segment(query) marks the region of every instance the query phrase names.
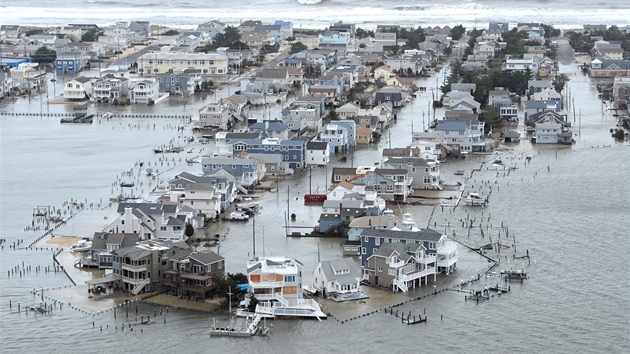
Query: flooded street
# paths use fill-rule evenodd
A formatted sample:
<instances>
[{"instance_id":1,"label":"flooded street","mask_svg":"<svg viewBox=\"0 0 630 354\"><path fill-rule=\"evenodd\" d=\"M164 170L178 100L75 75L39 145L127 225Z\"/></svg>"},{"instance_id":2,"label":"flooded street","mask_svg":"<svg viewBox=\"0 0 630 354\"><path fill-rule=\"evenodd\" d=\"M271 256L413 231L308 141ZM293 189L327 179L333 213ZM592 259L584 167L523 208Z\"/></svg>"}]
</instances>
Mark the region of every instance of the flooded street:
<instances>
[{"instance_id":1,"label":"flooded street","mask_svg":"<svg viewBox=\"0 0 630 354\"><path fill-rule=\"evenodd\" d=\"M406 294L394 294L384 289L366 289L370 297L363 303L322 303L325 311L335 315L326 321L276 320L270 337L245 339L210 338L207 332L214 318L227 322L227 317L171 308L167 315L132 332L119 329L137 320L135 307L115 318L111 311L93 316L66 306L45 316L17 311L16 302L23 306L39 301L32 289L72 286L64 272L25 272L22 276L7 274L16 267L51 267L53 250L24 249L45 231L24 231L32 222L33 207L48 206L61 207L71 199L90 206L54 234L87 236L103 227L116 210L111 207L103 210L110 196L120 194L120 181L136 181L130 193L143 195L179 171L200 171L200 164L188 165L184 159L210 152L212 144L185 143L190 130L178 131L184 119L160 118L115 118L88 125L59 125L59 117L0 115L0 233L7 242L0 251L0 328L4 352L51 352L51 347L70 352L110 351L115 341L124 345L125 350L143 352L149 345L162 353L186 346L189 352L234 352L338 351L352 343L371 352L418 349L439 352L531 351L536 349L557 353L586 352L624 352L629 350L627 324L630 319L627 232L630 228L630 156L627 143L615 143L608 132L617 122L597 98L596 89L572 62L559 65L572 78L567 87L576 104L568 114L577 118L574 129L576 143L568 147L533 145L525 137L522 125L517 128L524 140L492 155L480 155L441 164L441 179L448 184L462 183L468 188L492 192L489 205L483 207L412 205L390 205L396 213L411 212L419 226L434 228L473 248L489 243L489 237L512 247L505 253L487 255L502 259L496 270L524 268L531 277L522 284L512 282L510 293L479 304L464 301L463 293L449 290L483 272L490 263L461 246L459 269L448 277L439 276L435 285ZM411 129L421 129L436 81L434 76L417 82L428 89L403 110L379 144L355 150L345 163L334 160L328 167L298 172L296 176L277 180L278 193L263 193L258 199L263 207L255 218L256 254L295 257L304 263L305 282L309 281L319 255L322 261L342 257L341 238L286 238L284 214L296 213L296 220L289 222L290 231L308 232L315 225L322 207L304 205L302 195L324 189L334 166L375 165L384 147L404 147L411 141ZM239 223L219 222L210 227L207 233L227 235L218 250L226 259L227 272L245 272L246 261L252 257L254 222ZM198 98L184 107L174 100L151 106L132 105L124 109L127 114L194 114L214 97ZM41 97L0 101L0 112L64 113L71 109L65 105L46 105ZM408 327L389 314L374 311L399 303L398 310L428 315L428 322ZM164 145L185 146L186 150L178 154L153 154L153 148ZM69 275L79 284L92 277L93 273L68 268ZM138 161L163 173L156 181L144 175ZM473 290L499 281L494 276L463 287ZM137 315L155 312L157 307L140 302ZM517 169L510 171L490 166L496 158ZM72 262L73 255L65 250L58 256L65 262ZM529 253L532 261L513 259L515 244L517 256ZM465 220L473 220L474 228L462 227ZM15 249L8 247L19 239L25 240ZM455 176L456 170L466 170L465 176ZM118 113L117 107L98 108ZM275 105L269 112L280 112Z\"/></svg>"}]
</instances>

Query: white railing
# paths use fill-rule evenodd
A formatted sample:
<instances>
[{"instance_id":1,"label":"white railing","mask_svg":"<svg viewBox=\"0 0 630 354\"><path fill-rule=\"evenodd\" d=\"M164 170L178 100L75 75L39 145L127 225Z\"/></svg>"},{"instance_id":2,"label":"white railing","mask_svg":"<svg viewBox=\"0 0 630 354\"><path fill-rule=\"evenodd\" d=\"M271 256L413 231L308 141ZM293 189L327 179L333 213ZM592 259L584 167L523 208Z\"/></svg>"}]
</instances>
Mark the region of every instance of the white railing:
<instances>
[{"instance_id":1,"label":"white railing","mask_svg":"<svg viewBox=\"0 0 630 354\"><path fill-rule=\"evenodd\" d=\"M403 261L400 261L392 263L390 261L390 268L399 268L404 266L405 264L405 262Z\"/></svg>"},{"instance_id":2,"label":"white railing","mask_svg":"<svg viewBox=\"0 0 630 354\"><path fill-rule=\"evenodd\" d=\"M134 287L132 290L133 295L137 295L144 287L150 283L150 279L149 278L145 278L144 280L135 286Z\"/></svg>"},{"instance_id":3,"label":"white railing","mask_svg":"<svg viewBox=\"0 0 630 354\"><path fill-rule=\"evenodd\" d=\"M427 267L426 269L419 271L407 274L401 275L398 279L404 282L405 282L418 279L422 277L430 275L435 273L435 267Z\"/></svg>"},{"instance_id":4,"label":"white railing","mask_svg":"<svg viewBox=\"0 0 630 354\"><path fill-rule=\"evenodd\" d=\"M147 271L147 266L145 265L141 265L137 266L126 264L122 264L122 269L133 272L138 272Z\"/></svg>"},{"instance_id":5,"label":"white railing","mask_svg":"<svg viewBox=\"0 0 630 354\"><path fill-rule=\"evenodd\" d=\"M284 282L266 281L261 281L259 282L252 282L250 283L251 285L254 289L259 288L279 287L280 287L284 286Z\"/></svg>"},{"instance_id":6,"label":"white railing","mask_svg":"<svg viewBox=\"0 0 630 354\"><path fill-rule=\"evenodd\" d=\"M398 279L394 279L394 291L395 293L398 289L402 291L403 292L408 292L408 287L405 283L405 282Z\"/></svg>"}]
</instances>

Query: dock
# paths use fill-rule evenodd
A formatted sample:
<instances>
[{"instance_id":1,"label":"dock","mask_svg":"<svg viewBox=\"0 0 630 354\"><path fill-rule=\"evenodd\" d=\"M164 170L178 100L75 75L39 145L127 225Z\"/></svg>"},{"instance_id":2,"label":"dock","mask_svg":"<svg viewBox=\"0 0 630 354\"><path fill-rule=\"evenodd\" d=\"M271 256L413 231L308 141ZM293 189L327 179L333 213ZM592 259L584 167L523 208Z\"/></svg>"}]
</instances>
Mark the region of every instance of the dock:
<instances>
[{"instance_id":1,"label":"dock","mask_svg":"<svg viewBox=\"0 0 630 354\"><path fill-rule=\"evenodd\" d=\"M68 118L64 118L60 119L60 123L63 124L71 123L74 124L92 124L94 115L90 114L91 115L81 115L74 117Z\"/></svg>"},{"instance_id":2,"label":"dock","mask_svg":"<svg viewBox=\"0 0 630 354\"><path fill-rule=\"evenodd\" d=\"M240 337L249 337L257 335L263 336L267 336L270 332L269 328L265 327L258 327L259 323L263 317L262 314L257 314L252 318L246 318L239 328L234 327L230 326L226 327L218 327L215 320L213 325L209 331L210 336L217 336Z\"/></svg>"},{"instance_id":3,"label":"dock","mask_svg":"<svg viewBox=\"0 0 630 354\"><path fill-rule=\"evenodd\" d=\"M470 295L466 295L465 297L465 301L469 300L473 300L477 302L488 300L494 296L494 295L490 294L490 293L489 289L483 289L485 290L472 291Z\"/></svg>"},{"instance_id":4,"label":"dock","mask_svg":"<svg viewBox=\"0 0 630 354\"><path fill-rule=\"evenodd\" d=\"M395 317L401 319L401 323L404 324L410 325L425 322L427 322L427 316L422 317L420 314L411 316L411 311L410 311L405 315L402 311L399 315L398 310L395 311L391 308L385 308L384 311L386 314L389 313Z\"/></svg>"}]
</instances>

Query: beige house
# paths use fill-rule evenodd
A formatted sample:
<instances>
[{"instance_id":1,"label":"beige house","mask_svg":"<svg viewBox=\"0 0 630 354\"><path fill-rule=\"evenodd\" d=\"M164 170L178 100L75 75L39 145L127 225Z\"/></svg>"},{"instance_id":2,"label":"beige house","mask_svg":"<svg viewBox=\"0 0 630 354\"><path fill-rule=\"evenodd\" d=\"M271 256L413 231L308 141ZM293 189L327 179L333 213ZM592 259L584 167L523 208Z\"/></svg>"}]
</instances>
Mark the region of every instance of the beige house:
<instances>
[{"instance_id":1,"label":"beige house","mask_svg":"<svg viewBox=\"0 0 630 354\"><path fill-rule=\"evenodd\" d=\"M429 276L433 275L433 280L436 281L436 267L435 269L436 257L433 255L427 255L425 247L422 245L411 243L407 244L399 243L383 243L368 259L367 264L364 268L364 278L370 283L378 286L392 288L394 292L400 291L407 292L410 288L421 287L424 279L424 284L427 285Z\"/></svg>"},{"instance_id":2,"label":"beige house","mask_svg":"<svg viewBox=\"0 0 630 354\"><path fill-rule=\"evenodd\" d=\"M165 73L169 71L192 69L200 70L203 75L226 75L228 72L228 56L214 53L207 54L203 53L147 53L137 58L138 71L141 73L150 74Z\"/></svg>"},{"instance_id":3,"label":"beige house","mask_svg":"<svg viewBox=\"0 0 630 354\"><path fill-rule=\"evenodd\" d=\"M84 101L89 99L92 95L93 91L91 82L90 78L83 77L79 77L69 81L64 85L64 101Z\"/></svg>"}]
</instances>

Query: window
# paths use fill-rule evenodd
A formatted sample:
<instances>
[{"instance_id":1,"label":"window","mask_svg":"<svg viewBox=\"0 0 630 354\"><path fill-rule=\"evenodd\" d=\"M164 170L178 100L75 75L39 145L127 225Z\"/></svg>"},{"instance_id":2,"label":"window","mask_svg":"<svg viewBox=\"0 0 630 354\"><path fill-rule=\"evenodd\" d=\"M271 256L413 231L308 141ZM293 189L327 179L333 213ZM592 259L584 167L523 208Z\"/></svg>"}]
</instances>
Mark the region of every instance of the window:
<instances>
[{"instance_id":1,"label":"window","mask_svg":"<svg viewBox=\"0 0 630 354\"><path fill-rule=\"evenodd\" d=\"M381 238L377 238L379 237L375 238L375 245L377 245L377 246L381 244Z\"/></svg>"},{"instance_id":2,"label":"window","mask_svg":"<svg viewBox=\"0 0 630 354\"><path fill-rule=\"evenodd\" d=\"M161 226L160 229L162 231L166 231L167 227L166 229L166 226Z\"/></svg>"},{"instance_id":3,"label":"window","mask_svg":"<svg viewBox=\"0 0 630 354\"><path fill-rule=\"evenodd\" d=\"M379 266L378 268L377 266L377 271L380 272L382 272L383 271L381 266Z\"/></svg>"},{"instance_id":4,"label":"window","mask_svg":"<svg viewBox=\"0 0 630 354\"><path fill-rule=\"evenodd\" d=\"M366 248L364 247L361 248L361 253L364 254L366 254Z\"/></svg>"},{"instance_id":5,"label":"window","mask_svg":"<svg viewBox=\"0 0 630 354\"><path fill-rule=\"evenodd\" d=\"M284 282L295 282L295 276L284 276Z\"/></svg>"}]
</instances>

